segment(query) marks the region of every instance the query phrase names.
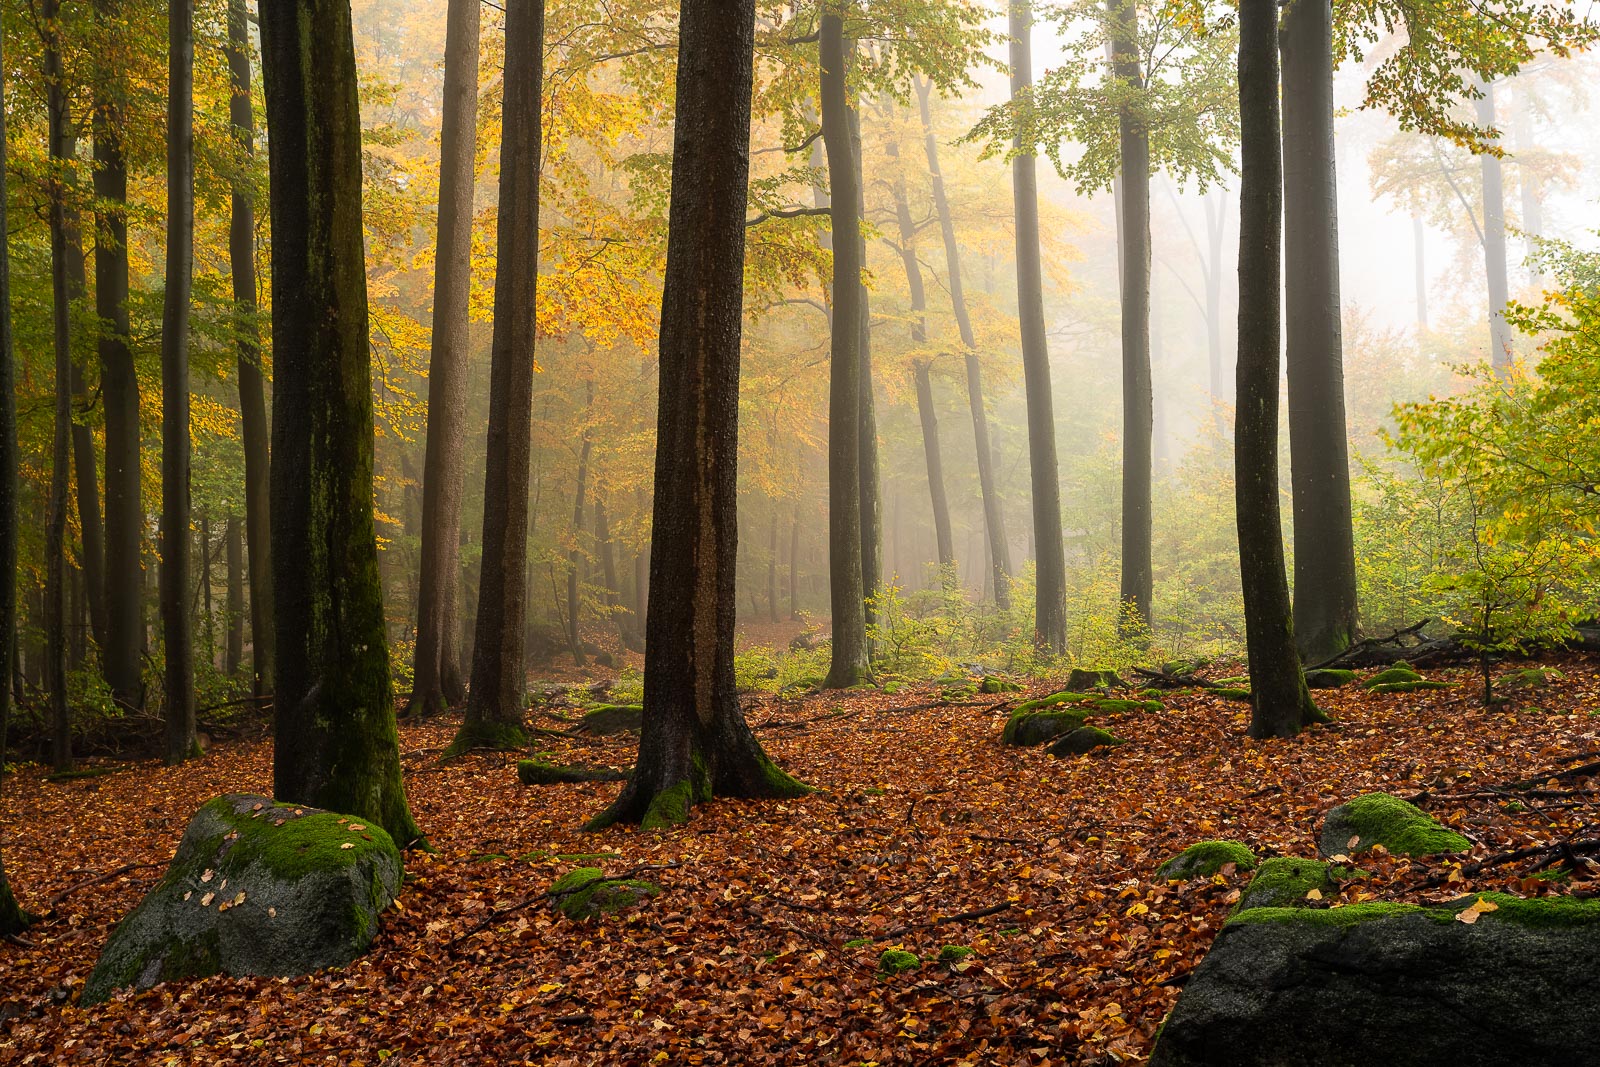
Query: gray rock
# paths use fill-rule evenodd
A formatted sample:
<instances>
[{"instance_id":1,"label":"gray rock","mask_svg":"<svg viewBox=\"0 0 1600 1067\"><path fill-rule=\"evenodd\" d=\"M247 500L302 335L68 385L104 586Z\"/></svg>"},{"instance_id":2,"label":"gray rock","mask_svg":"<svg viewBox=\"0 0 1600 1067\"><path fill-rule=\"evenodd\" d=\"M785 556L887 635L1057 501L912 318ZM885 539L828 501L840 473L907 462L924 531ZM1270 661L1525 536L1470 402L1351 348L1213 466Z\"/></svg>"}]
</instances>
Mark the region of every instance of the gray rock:
<instances>
[{"instance_id":1,"label":"gray rock","mask_svg":"<svg viewBox=\"0 0 1600 1067\"><path fill-rule=\"evenodd\" d=\"M363 953L377 934L381 914L399 892L403 869L399 850L383 830L362 820L309 807L277 804L263 796L232 794L209 801L191 819L165 877L115 929L83 990L82 1004L102 1002L119 988L145 989L164 981L222 973L233 975L296 976L347 963Z\"/></svg>"},{"instance_id":2,"label":"gray rock","mask_svg":"<svg viewBox=\"0 0 1600 1067\"><path fill-rule=\"evenodd\" d=\"M1366 904L1331 910L1254 909L1228 924L1186 986L1157 1040L1150 1067L1299 1067L1313 1063L1321 1067L1479 1067L1514 1064L1524 1067L1593 1064L1600 1041L1600 996L1596 995L1593 962L1600 950L1600 901L1530 900L1484 893L1500 910L1483 914L1470 926L1454 917L1476 898L1426 908L1399 904Z\"/></svg>"},{"instance_id":3,"label":"gray rock","mask_svg":"<svg viewBox=\"0 0 1600 1067\"><path fill-rule=\"evenodd\" d=\"M640 732L642 727L642 705L602 705L585 714L579 724L572 729L577 732L599 736L606 736L628 732Z\"/></svg>"}]
</instances>

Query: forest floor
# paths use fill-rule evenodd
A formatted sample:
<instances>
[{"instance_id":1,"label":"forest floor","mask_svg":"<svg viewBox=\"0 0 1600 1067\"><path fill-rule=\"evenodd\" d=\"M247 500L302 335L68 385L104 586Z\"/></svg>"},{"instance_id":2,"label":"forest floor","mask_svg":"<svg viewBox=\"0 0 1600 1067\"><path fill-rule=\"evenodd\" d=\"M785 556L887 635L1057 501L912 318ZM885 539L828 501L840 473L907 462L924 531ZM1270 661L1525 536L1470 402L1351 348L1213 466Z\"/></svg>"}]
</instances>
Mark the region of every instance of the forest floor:
<instances>
[{"instance_id":1,"label":"forest floor","mask_svg":"<svg viewBox=\"0 0 1600 1067\"><path fill-rule=\"evenodd\" d=\"M31 767L8 780L0 815L7 866L24 905L49 914L20 945L0 944L0 1063L559 1064L1090 1064L1136 1062L1222 923L1246 875L1172 884L1155 878L1159 863L1198 838L1241 839L1262 855L1313 856L1324 810L1375 788L1410 797L1478 843L1474 856L1422 863L1363 854L1371 878L1346 885L1345 899L1442 899L1489 887L1526 894L1600 888L1584 863L1565 885L1530 877L1531 860L1472 871L1472 860L1593 830L1600 777L1564 776L1514 802L1490 787L1600 760L1600 660L1563 658L1564 680L1488 711L1469 671L1436 671L1452 689L1381 697L1346 688L1317 694L1338 722L1289 741L1257 742L1244 736L1249 705L1198 694L1170 698L1167 711L1110 716L1111 729L1130 742L1101 756L1065 759L997 743L1010 702L998 695L940 707L934 690L750 699L747 716L778 763L824 791L790 802L721 801L694 809L690 825L664 832L578 829L614 795L617 785L519 786L511 754L478 754L440 765L456 716L401 728L411 805L438 852L408 856L408 882L370 953L347 968L293 980L220 977L170 984L84 1011L74 1000L112 926L160 875L191 812L213 794L270 789L270 743L234 741L179 769L139 762L94 779L52 783ZM598 865L613 875L645 867L664 892L641 911L579 923L558 916L542 895L554 878L577 865ZM537 747L564 761L628 766L634 738L579 739L540 734ZM968 960L889 977L877 973L881 951L898 945L929 960L946 944L974 948Z\"/></svg>"}]
</instances>

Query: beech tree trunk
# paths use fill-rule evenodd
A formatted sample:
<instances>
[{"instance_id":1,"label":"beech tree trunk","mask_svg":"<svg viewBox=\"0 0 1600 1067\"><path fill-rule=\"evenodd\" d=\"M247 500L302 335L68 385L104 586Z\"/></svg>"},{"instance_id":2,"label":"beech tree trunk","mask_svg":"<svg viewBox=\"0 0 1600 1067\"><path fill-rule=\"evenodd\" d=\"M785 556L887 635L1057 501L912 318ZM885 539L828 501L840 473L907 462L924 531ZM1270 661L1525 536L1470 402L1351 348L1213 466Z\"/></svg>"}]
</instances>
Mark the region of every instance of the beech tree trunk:
<instances>
[{"instance_id":1,"label":"beech tree trunk","mask_svg":"<svg viewBox=\"0 0 1600 1067\"><path fill-rule=\"evenodd\" d=\"M754 0L682 0L668 249L660 330L660 380L651 565L652 603L647 622L643 725L636 768L617 800L590 827L637 821L649 828L687 821L690 806L715 796L794 797L807 789L771 763L745 722L735 692L733 643L736 608L738 390L751 88L753 79Z\"/></svg>"},{"instance_id":2,"label":"beech tree trunk","mask_svg":"<svg viewBox=\"0 0 1600 1067\"><path fill-rule=\"evenodd\" d=\"M1285 256L1294 265L1285 278L1288 394L1294 539L1293 607L1297 645L1305 662L1321 662L1348 647L1357 637L1357 595L1342 356L1333 87L1333 14L1330 0L1291 0L1281 19Z\"/></svg>"},{"instance_id":3,"label":"beech tree trunk","mask_svg":"<svg viewBox=\"0 0 1600 1067\"><path fill-rule=\"evenodd\" d=\"M470 283L480 30L479 0L448 0L441 133L440 178L432 334L428 381L428 402L413 691L407 713L428 714L460 701L462 694L457 637L460 537L469 347L468 300Z\"/></svg>"},{"instance_id":4,"label":"beech tree trunk","mask_svg":"<svg viewBox=\"0 0 1600 1067\"><path fill-rule=\"evenodd\" d=\"M146 517L141 498L141 446L139 385L131 349L128 309L129 279L126 215L127 168L122 140L122 102L127 91L121 73L110 67L97 72L94 89L94 184L97 216L95 265L96 312L103 324L98 345L104 413L105 454L105 529L106 633L103 654L105 677L114 700L126 709L142 709L145 700L140 658L144 642L142 539ZM94 0L94 11L105 32L117 37L127 32L122 0Z\"/></svg>"},{"instance_id":5,"label":"beech tree trunk","mask_svg":"<svg viewBox=\"0 0 1600 1067\"><path fill-rule=\"evenodd\" d=\"M779 540L778 527L778 514L775 502L769 520L767 574L767 601L769 621L775 624L780 621L778 590Z\"/></svg>"},{"instance_id":6,"label":"beech tree trunk","mask_svg":"<svg viewBox=\"0 0 1600 1067\"><path fill-rule=\"evenodd\" d=\"M275 671L275 639L270 540L270 426L267 415L265 376L261 363L257 321L257 279L254 256L254 206L252 186L241 173L232 177L229 252L236 317L238 381L245 474L245 533L248 549L253 690L257 697L269 691ZM251 90L250 51L245 0L230 0L228 12L228 60L231 84L230 121L237 144L245 158L253 157L255 137Z\"/></svg>"},{"instance_id":7,"label":"beech tree trunk","mask_svg":"<svg viewBox=\"0 0 1600 1067\"><path fill-rule=\"evenodd\" d=\"M861 420L863 365L861 357L862 245L858 239L860 198L850 126L846 79L848 51L839 14L822 14L819 41L821 69L819 90L822 132L830 183L833 243L833 311L831 332L828 466L829 472L829 560L832 627L831 666L824 685L828 688L850 688L871 675L866 631L862 497Z\"/></svg>"},{"instance_id":8,"label":"beech tree trunk","mask_svg":"<svg viewBox=\"0 0 1600 1067\"><path fill-rule=\"evenodd\" d=\"M58 174L49 180L49 219L54 361L54 379L51 469L45 528L45 599L44 610L52 767L59 772L70 770L73 764L68 697L68 598L65 550L71 474L72 372L66 218L66 189ZM47 27L43 61L47 90L47 121L52 161L61 162L70 143L69 120L58 31L60 15L57 0L46 0L41 9L42 23Z\"/></svg>"},{"instance_id":9,"label":"beech tree trunk","mask_svg":"<svg viewBox=\"0 0 1600 1067\"><path fill-rule=\"evenodd\" d=\"M1123 414L1121 569L1120 603L1133 611L1144 629L1151 624L1153 591L1152 548L1153 387L1150 342L1150 281L1151 259L1150 220L1150 159L1148 135L1131 109L1123 108L1119 117L1121 317ZM1112 40L1113 68L1118 79L1130 87L1143 87L1137 10L1133 0L1115 0Z\"/></svg>"},{"instance_id":10,"label":"beech tree trunk","mask_svg":"<svg viewBox=\"0 0 1600 1067\"><path fill-rule=\"evenodd\" d=\"M1276 0L1242 0L1238 80L1241 117L1241 172L1237 394L1235 434L1236 511L1252 705L1250 734L1257 737L1291 737L1316 717L1297 654L1281 532L1277 456L1279 395L1281 232L1283 192L1279 108Z\"/></svg>"},{"instance_id":11,"label":"beech tree trunk","mask_svg":"<svg viewBox=\"0 0 1600 1067\"><path fill-rule=\"evenodd\" d=\"M80 565L85 586L84 595L92 634L97 646L104 647L106 628L104 553L104 531L99 492L99 476L93 427L79 420L97 403L90 397L83 363L75 352L71 368L73 404L76 408L71 431L80 537ZM76 207L69 204L65 213L67 277L69 300L75 304L87 295L87 279L80 216ZM76 156L76 134L69 133L71 147L61 157L70 160Z\"/></svg>"},{"instance_id":12,"label":"beech tree trunk","mask_svg":"<svg viewBox=\"0 0 1600 1067\"><path fill-rule=\"evenodd\" d=\"M422 838L406 802L401 773L373 512L374 424L362 220L361 128L349 0L299 0L263 5L260 20L270 146L275 402L273 406L272 533L278 660L275 693L274 795L375 821L404 847Z\"/></svg>"},{"instance_id":13,"label":"beech tree trunk","mask_svg":"<svg viewBox=\"0 0 1600 1067\"><path fill-rule=\"evenodd\" d=\"M455 751L474 746L509 748L524 744L526 572L533 376L535 358L544 0L508 0L505 19L505 59L494 316L484 490L482 550L471 681L464 722L451 747Z\"/></svg>"},{"instance_id":14,"label":"beech tree trunk","mask_svg":"<svg viewBox=\"0 0 1600 1067\"><path fill-rule=\"evenodd\" d=\"M584 429L577 468L572 527L573 546L569 553L569 568L567 576L566 602L568 639L575 666L582 667L586 664L580 622L581 610L580 587L581 582L580 571L582 563L581 540L584 527L584 512L589 460L593 448L589 432ZM589 385L589 404L593 399L593 381Z\"/></svg>"},{"instance_id":15,"label":"beech tree trunk","mask_svg":"<svg viewBox=\"0 0 1600 1067\"><path fill-rule=\"evenodd\" d=\"M862 531L861 535L864 611L864 624L871 625L876 621L876 599L882 591L884 567L884 546L879 451L876 423L875 393L872 376L870 294L864 281L859 281L860 301L857 311L860 331L859 452ZM854 169L858 219L865 217L864 180L861 145L859 108L851 106L848 110L852 161ZM866 241L858 226L856 231L861 265L866 265ZM853 63L854 43L851 43L849 63ZM869 638L867 646L870 663L872 647Z\"/></svg>"},{"instance_id":16,"label":"beech tree trunk","mask_svg":"<svg viewBox=\"0 0 1600 1067\"><path fill-rule=\"evenodd\" d=\"M924 143L936 212L939 218L947 268L947 285L964 352L969 407L973 424L976 456L990 558L990 577L997 606L1004 610L1010 605L1009 587L1011 564L1003 511L994 476L991 441L983 395L981 368L964 293L959 247L940 167L930 108L930 83L918 77L915 82L924 134Z\"/></svg>"},{"instance_id":17,"label":"beech tree trunk","mask_svg":"<svg viewBox=\"0 0 1600 1067\"><path fill-rule=\"evenodd\" d=\"M1066 648L1065 565L1050 367L1045 331L1035 155L1020 152L1012 161L1018 303L1027 410L1036 567L1036 643L1058 655ZM1014 0L1010 7L1011 85L1013 100L1031 92L1031 9L1027 0Z\"/></svg>"},{"instance_id":18,"label":"beech tree trunk","mask_svg":"<svg viewBox=\"0 0 1600 1067\"><path fill-rule=\"evenodd\" d=\"M190 527L190 453L188 336L193 257L193 57L192 0L168 0L169 53L167 123L167 206L166 265L161 350L163 411L160 606L164 646L166 762L170 765L200 756L195 720L193 622L189 599L192 538Z\"/></svg>"},{"instance_id":19,"label":"beech tree trunk","mask_svg":"<svg viewBox=\"0 0 1600 1067\"><path fill-rule=\"evenodd\" d=\"M241 668L243 660L244 630L244 551L241 521L235 516L229 515L225 531L227 579L227 597L226 601L227 629L224 657L224 672L229 677L236 677Z\"/></svg>"},{"instance_id":20,"label":"beech tree trunk","mask_svg":"<svg viewBox=\"0 0 1600 1067\"><path fill-rule=\"evenodd\" d=\"M1512 329L1504 314L1509 300L1509 288L1505 226L1503 169L1501 159L1490 151L1480 155L1483 210L1483 238L1489 309L1491 366L1500 374L1509 371L1514 355ZM1476 118L1480 127L1493 127L1496 121L1495 88L1493 82L1481 82L1477 83L1482 95L1475 102Z\"/></svg>"}]
</instances>

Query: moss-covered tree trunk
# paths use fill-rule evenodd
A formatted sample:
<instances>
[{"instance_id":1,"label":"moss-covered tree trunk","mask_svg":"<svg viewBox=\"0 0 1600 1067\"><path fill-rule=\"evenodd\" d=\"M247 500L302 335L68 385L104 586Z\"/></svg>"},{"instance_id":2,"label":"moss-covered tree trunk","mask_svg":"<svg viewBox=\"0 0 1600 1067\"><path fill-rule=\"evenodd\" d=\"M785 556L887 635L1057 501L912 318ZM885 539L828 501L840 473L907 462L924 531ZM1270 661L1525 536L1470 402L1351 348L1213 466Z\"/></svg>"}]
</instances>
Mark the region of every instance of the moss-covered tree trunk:
<instances>
[{"instance_id":1,"label":"moss-covered tree trunk","mask_svg":"<svg viewBox=\"0 0 1600 1067\"><path fill-rule=\"evenodd\" d=\"M1240 19L1239 88L1241 123L1241 164L1237 402L1235 434L1236 511L1252 703L1250 734L1256 737L1291 737L1317 716L1306 686L1295 645L1281 530L1278 477L1278 428L1281 319L1280 297L1282 190L1276 4L1273 0L1243 0Z\"/></svg>"},{"instance_id":2,"label":"moss-covered tree trunk","mask_svg":"<svg viewBox=\"0 0 1600 1067\"><path fill-rule=\"evenodd\" d=\"M245 534L248 550L253 689L258 697L270 690L275 675L276 643L271 575L269 422L267 413L265 375L262 368L257 323L253 185L242 172L231 176L229 252L233 296L237 313L236 332L239 398L245 473ZM253 157L255 133L252 99L248 17L244 0L230 0L228 12L228 59L231 86L230 117L234 137L244 160Z\"/></svg>"},{"instance_id":3,"label":"moss-covered tree trunk","mask_svg":"<svg viewBox=\"0 0 1600 1067\"><path fill-rule=\"evenodd\" d=\"M449 0L447 7L441 133L440 181L428 398L413 691L409 703L410 714L430 714L458 701L462 695L457 633L460 535L467 404L469 337L468 313L478 97L480 10L479 0Z\"/></svg>"},{"instance_id":4,"label":"moss-covered tree trunk","mask_svg":"<svg viewBox=\"0 0 1600 1067\"><path fill-rule=\"evenodd\" d=\"M690 806L716 795L755 797L794 796L807 789L771 764L745 722L737 700L733 669L736 602L738 392L751 89L753 76L754 0L682 0L668 250L661 319L659 395L644 703L640 747L635 771L615 803L591 823L592 828L625 821L657 826L686 821Z\"/></svg>"},{"instance_id":5,"label":"moss-covered tree trunk","mask_svg":"<svg viewBox=\"0 0 1600 1067\"><path fill-rule=\"evenodd\" d=\"M1026 399L1036 567L1036 643L1055 654L1066 648L1065 565L1051 376L1044 317L1036 171L1036 156L1021 150L1012 160L1018 307ZM1031 8L1027 0L1013 0L1010 7L1011 94L1015 100L1031 93ZM1017 148L1033 140L1017 139Z\"/></svg>"},{"instance_id":6,"label":"moss-covered tree trunk","mask_svg":"<svg viewBox=\"0 0 1600 1067\"><path fill-rule=\"evenodd\" d=\"M465 719L451 748L458 751L473 746L514 747L523 743L526 570L532 395L536 329L542 64L544 0L508 0L505 19L505 58L494 315L484 492L481 581L478 600L472 672Z\"/></svg>"},{"instance_id":7,"label":"moss-covered tree trunk","mask_svg":"<svg viewBox=\"0 0 1600 1067\"><path fill-rule=\"evenodd\" d=\"M263 6L260 17L270 150L274 364L272 529L278 665L274 704L276 733L274 772L277 797L373 819L403 845L421 838L407 805L401 776L373 515L373 409L361 205L361 131L349 0L283 0Z\"/></svg>"}]
</instances>

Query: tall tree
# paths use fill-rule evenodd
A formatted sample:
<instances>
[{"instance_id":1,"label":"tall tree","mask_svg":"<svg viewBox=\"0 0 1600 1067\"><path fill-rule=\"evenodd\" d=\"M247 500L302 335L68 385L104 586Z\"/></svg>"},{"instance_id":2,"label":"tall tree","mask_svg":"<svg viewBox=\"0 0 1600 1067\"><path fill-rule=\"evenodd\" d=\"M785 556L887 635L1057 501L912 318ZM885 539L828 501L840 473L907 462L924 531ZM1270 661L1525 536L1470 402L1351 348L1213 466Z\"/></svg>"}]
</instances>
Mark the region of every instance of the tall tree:
<instances>
[{"instance_id":1,"label":"tall tree","mask_svg":"<svg viewBox=\"0 0 1600 1067\"><path fill-rule=\"evenodd\" d=\"M254 188L242 170L231 177L229 253L235 309L239 399L245 471L245 535L248 551L253 688L258 697L271 687L275 672L275 639L270 540L270 427L267 414L265 376L261 362L257 318L257 280L254 256ZM229 0L227 58L231 79L230 122L242 162L253 158L255 138L247 12L245 0Z\"/></svg>"},{"instance_id":2,"label":"tall tree","mask_svg":"<svg viewBox=\"0 0 1600 1067\"><path fill-rule=\"evenodd\" d=\"M167 197L166 268L161 347L163 412L160 607L164 644L166 761L171 765L199 755L194 694L194 653L189 591L192 544L190 528L190 454L188 337L193 258L193 0L168 0Z\"/></svg>"},{"instance_id":3,"label":"tall tree","mask_svg":"<svg viewBox=\"0 0 1600 1067\"><path fill-rule=\"evenodd\" d=\"M14 657L16 637L16 574L18 531L18 450L14 382L15 376L9 277L9 229L6 204L8 199L0 194L0 660L9 676ZM20 933L32 920L32 916L21 909L15 898L0 853L0 938ZM13 689L7 676L0 683L0 770L5 766L5 751ZM9 173L6 166L7 148L6 109L0 106L0 176ZM4 84L5 61L0 56L0 99L5 99ZM0 786L5 780L0 772Z\"/></svg>"},{"instance_id":4,"label":"tall tree","mask_svg":"<svg viewBox=\"0 0 1600 1067\"><path fill-rule=\"evenodd\" d=\"M860 339L859 354L860 384L858 395L858 445L861 533L862 587L864 606L864 624L871 625L876 621L875 601L883 589L883 534L879 452L871 353L870 294L863 279L858 279L859 301L856 311ZM848 110L852 163L854 171L858 219L865 217L865 195L861 145L859 107L851 106ZM861 264L866 264L866 237L858 226L855 232ZM832 321L834 330L843 328L844 322L836 313ZM871 660L871 640L866 647Z\"/></svg>"},{"instance_id":5,"label":"tall tree","mask_svg":"<svg viewBox=\"0 0 1600 1067\"><path fill-rule=\"evenodd\" d=\"M1237 407L1235 430L1236 511L1252 705L1250 732L1255 737L1290 737L1318 716L1307 689L1295 644L1282 539L1278 481L1278 433L1283 190L1279 114L1277 7L1275 0L1241 0L1238 75L1241 127L1241 161Z\"/></svg>"},{"instance_id":6,"label":"tall tree","mask_svg":"<svg viewBox=\"0 0 1600 1067\"><path fill-rule=\"evenodd\" d=\"M243 525L236 515L228 515L224 537L226 558L226 641L224 659L224 673L231 678L237 676L243 663L244 624L244 562Z\"/></svg>"},{"instance_id":7,"label":"tall tree","mask_svg":"<svg viewBox=\"0 0 1600 1067\"><path fill-rule=\"evenodd\" d=\"M508 0L505 19L505 55L493 335L485 475L481 572L472 673L465 718L451 749L460 750L476 745L509 748L523 744L525 615L530 436L536 328L544 0Z\"/></svg>"},{"instance_id":8,"label":"tall tree","mask_svg":"<svg viewBox=\"0 0 1600 1067\"><path fill-rule=\"evenodd\" d=\"M733 667L736 600L738 393L755 11L754 0L684 0L681 5L668 248L661 316L658 420L643 723L636 769L614 804L590 823L592 827L638 821L648 828L686 821L690 806L715 796L782 797L808 790L770 762L745 722L737 698ZM843 59L836 26L833 59ZM834 189L835 201L855 202Z\"/></svg>"},{"instance_id":9,"label":"tall tree","mask_svg":"<svg viewBox=\"0 0 1600 1067\"><path fill-rule=\"evenodd\" d=\"M1497 137L1487 143L1479 154L1483 208L1483 249L1488 291L1491 363L1497 372L1504 373L1509 370L1513 357L1513 331L1505 316L1509 297L1503 171ZM1495 130L1496 114L1495 86L1492 80L1479 80L1475 107L1477 121L1482 130Z\"/></svg>"},{"instance_id":10,"label":"tall tree","mask_svg":"<svg viewBox=\"0 0 1600 1067\"><path fill-rule=\"evenodd\" d=\"M276 797L372 819L404 845L422 837L409 811L402 782L373 514L373 405L362 221L361 128L349 0L274 0L259 12L270 148L271 215L273 232L272 311L275 393L273 409L272 532L278 664L274 700L275 724L274 780Z\"/></svg>"},{"instance_id":11,"label":"tall tree","mask_svg":"<svg viewBox=\"0 0 1600 1067\"><path fill-rule=\"evenodd\" d=\"M1118 111L1119 217L1123 416L1121 603L1149 627L1153 594L1152 549L1152 488L1153 390L1150 343L1150 187L1151 167L1149 134L1132 102L1144 87L1136 0L1112 0L1110 30L1113 73L1129 95Z\"/></svg>"},{"instance_id":12,"label":"tall tree","mask_svg":"<svg viewBox=\"0 0 1600 1067\"><path fill-rule=\"evenodd\" d=\"M997 604L1002 609L1009 608L1011 565L1002 507L995 481L990 437L975 338L965 297L959 247L940 165L930 106L931 85L926 79L916 78L915 83L924 135L924 147L945 253L948 289L963 349L969 405L974 431L977 464L990 560L990 576Z\"/></svg>"},{"instance_id":13,"label":"tall tree","mask_svg":"<svg viewBox=\"0 0 1600 1067\"><path fill-rule=\"evenodd\" d=\"M825 684L828 688L850 688L870 676L864 598L861 436L862 370L861 287L862 245L858 239L860 199L850 125L846 78L848 54L841 13L825 9L819 25L821 127L830 180L833 245L833 308L831 336L828 462L829 478L829 560L832 628L831 665Z\"/></svg>"},{"instance_id":14,"label":"tall tree","mask_svg":"<svg viewBox=\"0 0 1600 1067\"><path fill-rule=\"evenodd\" d=\"M469 350L468 303L470 284L480 25L479 0L448 0L441 135L440 177L432 336L428 380L427 428L413 688L409 710L412 714L431 713L462 699L457 634L460 523L466 422L467 363Z\"/></svg>"},{"instance_id":15,"label":"tall tree","mask_svg":"<svg viewBox=\"0 0 1600 1067\"><path fill-rule=\"evenodd\" d=\"M50 484L46 510L44 617L52 763L57 772L72 769L70 718L67 692L68 652L68 601L65 547L70 494L70 429L72 421L72 380L70 291L68 269L66 153L71 141L60 35L60 9L56 0L47 0L40 11L46 30L43 58L51 164L48 203L49 218L54 362L54 402Z\"/></svg>"},{"instance_id":16,"label":"tall tree","mask_svg":"<svg viewBox=\"0 0 1600 1067\"><path fill-rule=\"evenodd\" d=\"M1355 639L1358 609L1342 356L1333 85L1333 13L1331 0L1291 0L1283 12L1281 26L1284 253L1294 266L1284 279L1294 552L1293 610L1297 645L1306 661L1320 661L1343 650Z\"/></svg>"},{"instance_id":17,"label":"tall tree","mask_svg":"<svg viewBox=\"0 0 1600 1067\"><path fill-rule=\"evenodd\" d=\"M129 30L121 0L93 0L106 51L94 80L93 151L97 220L95 266L96 313L103 324L98 345L105 433L105 525L106 637L103 652L105 676L114 701L126 708L142 708L144 700L140 658L144 639L142 541L146 518L141 498L140 388L130 344L127 226L127 177L123 109L128 89L118 64Z\"/></svg>"},{"instance_id":18,"label":"tall tree","mask_svg":"<svg viewBox=\"0 0 1600 1067\"><path fill-rule=\"evenodd\" d=\"M1065 566L1051 377L1045 328L1034 138L1019 133L1012 162L1018 303L1026 396L1036 564L1036 604L1035 641L1043 648L1058 654L1066 648ZM1032 91L1031 31L1032 15L1028 0L1011 0L1009 18L1012 101L1030 100Z\"/></svg>"}]
</instances>

